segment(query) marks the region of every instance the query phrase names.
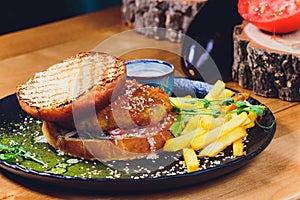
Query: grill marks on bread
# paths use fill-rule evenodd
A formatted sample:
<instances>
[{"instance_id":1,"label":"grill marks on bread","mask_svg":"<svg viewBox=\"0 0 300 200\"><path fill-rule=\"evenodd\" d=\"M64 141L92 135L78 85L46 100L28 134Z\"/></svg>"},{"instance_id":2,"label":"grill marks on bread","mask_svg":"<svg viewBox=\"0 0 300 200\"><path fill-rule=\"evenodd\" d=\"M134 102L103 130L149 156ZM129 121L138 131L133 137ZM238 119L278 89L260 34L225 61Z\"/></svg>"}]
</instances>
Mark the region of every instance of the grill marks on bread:
<instances>
[{"instance_id":1,"label":"grill marks on bread","mask_svg":"<svg viewBox=\"0 0 300 200\"><path fill-rule=\"evenodd\" d=\"M30 115L39 119L52 122L56 122L66 128L74 128L73 107L76 103L76 112L77 116L84 115L87 108L94 107L97 111L104 108L111 103L113 93L117 95L121 94L126 80L126 67L124 61L104 53L98 52L83 52L70 57L50 67L45 71L36 73L30 80L17 88L17 95L21 108Z\"/></svg>"},{"instance_id":2,"label":"grill marks on bread","mask_svg":"<svg viewBox=\"0 0 300 200\"><path fill-rule=\"evenodd\" d=\"M17 92L20 100L21 100L30 106L40 108L53 108L70 103L82 95L87 91L96 86L104 86L108 83L111 82L126 71L124 63L116 58L104 53L94 52L84 52L68 58L57 64L50 67L45 71L37 73L27 82L19 87Z\"/></svg>"}]
</instances>

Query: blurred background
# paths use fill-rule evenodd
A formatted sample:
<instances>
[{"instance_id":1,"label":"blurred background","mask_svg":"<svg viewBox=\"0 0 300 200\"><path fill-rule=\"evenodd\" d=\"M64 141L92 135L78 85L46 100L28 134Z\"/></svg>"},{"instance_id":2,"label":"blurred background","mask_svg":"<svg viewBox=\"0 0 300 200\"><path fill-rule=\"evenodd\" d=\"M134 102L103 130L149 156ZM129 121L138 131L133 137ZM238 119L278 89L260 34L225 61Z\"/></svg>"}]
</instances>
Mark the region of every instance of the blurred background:
<instances>
[{"instance_id":1,"label":"blurred background","mask_svg":"<svg viewBox=\"0 0 300 200\"><path fill-rule=\"evenodd\" d=\"M2 0L0 8L0 35L11 32L51 22L58 20L67 18L111 7L123 4L122 3L122 0Z\"/></svg>"}]
</instances>

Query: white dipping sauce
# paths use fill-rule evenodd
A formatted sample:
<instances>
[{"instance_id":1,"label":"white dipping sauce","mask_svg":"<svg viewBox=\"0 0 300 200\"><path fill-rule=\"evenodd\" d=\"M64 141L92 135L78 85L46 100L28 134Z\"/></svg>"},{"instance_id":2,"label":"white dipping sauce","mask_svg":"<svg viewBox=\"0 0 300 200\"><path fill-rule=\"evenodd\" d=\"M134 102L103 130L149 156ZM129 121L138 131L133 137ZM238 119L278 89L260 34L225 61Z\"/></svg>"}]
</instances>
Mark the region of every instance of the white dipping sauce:
<instances>
[{"instance_id":1,"label":"white dipping sauce","mask_svg":"<svg viewBox=\"0 0 300 200\"><path fill-rule=\"evenodd\" d=\"M129 62L127 65L127 76L132 77L138 76L139 77L150 77L154 78L156 77L163 76L172 72L173 71L173 67L163 62L157 61L145 60L147 61L133 62Z\"/></svg>"},{"instance_id":2,"label":"white dipping sauce","mask_svg":"<svg viewBox=\"0 0 300 200\"><path fill-rule=\"evenodd\" d=\"M155 87L159 87L163 89L168 95L171 95L173 86L174 84L174 66L171 64L167 62L159 60L149 59L143 59L139 60L134 60L126 62L127 74L127 79L130 80L135 80L139 83L143 84L147 84Z\"/></svg>"}]
</instances>

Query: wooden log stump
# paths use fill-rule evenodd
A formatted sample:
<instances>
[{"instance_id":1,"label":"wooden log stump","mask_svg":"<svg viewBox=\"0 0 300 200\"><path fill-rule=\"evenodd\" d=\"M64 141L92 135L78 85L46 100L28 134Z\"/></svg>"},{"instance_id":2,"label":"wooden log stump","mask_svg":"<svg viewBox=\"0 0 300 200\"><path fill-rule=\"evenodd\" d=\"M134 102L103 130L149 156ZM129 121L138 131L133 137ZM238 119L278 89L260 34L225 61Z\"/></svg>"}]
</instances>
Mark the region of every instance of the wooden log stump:
<instances>
[{"instance_id":1,"label":"wooden log stump","mask_svg":"<svg viewBox=\"0 0 300 200\"><path fill-rule=\"evenodd\" d=\"M251 24L242 24L235 27L233 36L234 42L234 61L232 71L233 80L237 82L242 87L253 90L257 94L266 97L277 97L283 100L290 101L300 101L300 30L289 34L277 35L270 33L263 32Z\"/></svg>"},{"instance_id":2,"label":"wooden log stump","mask_svg":"<svg viewBox=\"0 0 300 200\"><path fill-rule=\"evenodd\" d=\"M169 40L173 42L181 42L182 34L186 33L188 27L190 23L201 8L207 0L189 0L185 1L181 0L173 1L175 0L123 0L122 12L122 18L125 23L131 27L133 27L135 31L139 33L159 40L164 39Z\"/></svg>"}]
</instances>

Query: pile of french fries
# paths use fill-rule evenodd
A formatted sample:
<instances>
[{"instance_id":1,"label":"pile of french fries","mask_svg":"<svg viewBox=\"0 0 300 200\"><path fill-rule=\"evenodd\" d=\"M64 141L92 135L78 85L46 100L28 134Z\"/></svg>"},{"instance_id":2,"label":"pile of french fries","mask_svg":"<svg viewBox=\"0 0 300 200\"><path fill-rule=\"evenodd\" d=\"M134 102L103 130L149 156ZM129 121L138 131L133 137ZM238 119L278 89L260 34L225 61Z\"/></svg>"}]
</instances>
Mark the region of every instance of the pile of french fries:
<instances>
[{"instance_id":1,"label":"pile of french fries","mask_svg":"<svg viewBox=\"0 0 300 200\"><path fill-rule=\"evenodd\" d=\"M196 113L189 116L188 120L182 124L183 128L179 135L167 141L164 146L164 150L173 152L182 150L183 156L188 172L198 171L200 168L199 158L204 157L215 157L222 151L229 146L232 145L233 152L233 156L240 156L244 155L244 147L243 140L247 135L246 129L255 126L255 121L257 117L257 114L253 112L242 112L238 114L233 112L225 112L235 109L233 105L214 105L213 109L226 114L221 114L217 116L201 114ZM232 97L236 98L235 101L243 99L248 104L247 100L247 95L242 95L236 96L233 91L225 88L225 83L221 81L217 81L211 89L204 99L212 102ZM196 98L192 98L187 96L188 97L170 97L171 102L177 107L183 110L196 109L194 108L201 107L205 112L205 109L202 102L196 103Z\"/></svg>"}]
</instances>

